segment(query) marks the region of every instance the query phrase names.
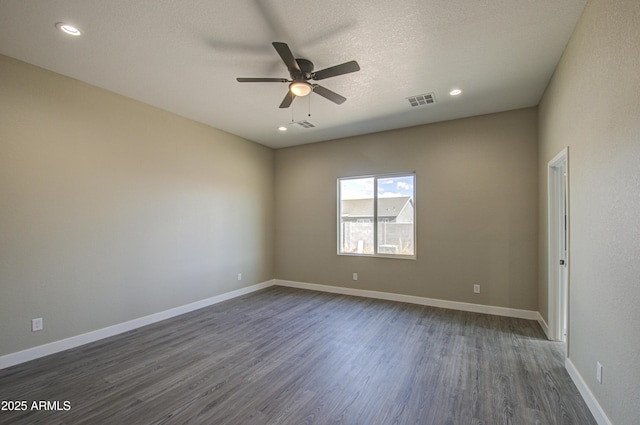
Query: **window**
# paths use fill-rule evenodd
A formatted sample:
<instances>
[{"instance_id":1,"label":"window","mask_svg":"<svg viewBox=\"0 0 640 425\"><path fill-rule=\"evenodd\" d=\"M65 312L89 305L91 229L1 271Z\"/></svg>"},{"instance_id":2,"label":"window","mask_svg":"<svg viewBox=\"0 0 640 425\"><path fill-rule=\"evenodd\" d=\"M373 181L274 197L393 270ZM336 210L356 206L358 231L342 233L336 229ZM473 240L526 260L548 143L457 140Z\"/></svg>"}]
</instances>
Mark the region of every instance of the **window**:
<instances>
[{"instance_id":1,"label":"window","mask_svg":"<svg viewBox=\"0 0 640 425\"><path fill-rule=\"evenodd\" d=\"M338 254L349 255L389 256L404 258L415 258L415 174L382 175L359 177L338 178Z\"/></svg>"}]
</instances>

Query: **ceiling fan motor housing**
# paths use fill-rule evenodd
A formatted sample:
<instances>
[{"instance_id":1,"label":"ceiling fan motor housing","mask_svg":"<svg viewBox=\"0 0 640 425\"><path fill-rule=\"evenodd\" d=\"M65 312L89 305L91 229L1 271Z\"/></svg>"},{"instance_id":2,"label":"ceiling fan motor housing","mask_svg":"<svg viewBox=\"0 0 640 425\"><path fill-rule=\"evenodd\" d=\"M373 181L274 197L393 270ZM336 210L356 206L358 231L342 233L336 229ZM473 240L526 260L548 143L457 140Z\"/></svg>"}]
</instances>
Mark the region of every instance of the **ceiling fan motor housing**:
<instances>
[{"instance_id":1,"label":"ceiling fan motor housing","mask_svg":"<svg viewBox=\"0 0 640 425\"><path fill-rule=\"evenodd\" d=\"M303 80L308 80L312 78L312 74L314 69L314 64L310 61L306 59L295 59L301 71L301 75L297 75L293 72L291 72L291 77L294 81Z\"/></svg>"}]
</instances>

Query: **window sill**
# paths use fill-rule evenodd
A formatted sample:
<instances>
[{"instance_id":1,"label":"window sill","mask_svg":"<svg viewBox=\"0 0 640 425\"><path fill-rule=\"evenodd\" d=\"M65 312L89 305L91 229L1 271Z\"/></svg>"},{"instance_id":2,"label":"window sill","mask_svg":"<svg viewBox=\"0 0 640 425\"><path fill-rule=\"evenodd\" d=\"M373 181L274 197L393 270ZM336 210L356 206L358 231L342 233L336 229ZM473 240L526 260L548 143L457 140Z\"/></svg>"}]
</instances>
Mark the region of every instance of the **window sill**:
<instances>
[{"instance_id":1,"label":"window sill","mask_svg":"<svg viewBox=\"0 0 640 425\"><path fill-rule=\"evenodd\" d=\"M346 253L340 253L340 252L336 255L342 256L353 257L376 258L398 259L409 260L415 260L418 258L414 255L412 256L410 255L404 255L382 254L368 254Z\"/></svg>"}]
</instances>

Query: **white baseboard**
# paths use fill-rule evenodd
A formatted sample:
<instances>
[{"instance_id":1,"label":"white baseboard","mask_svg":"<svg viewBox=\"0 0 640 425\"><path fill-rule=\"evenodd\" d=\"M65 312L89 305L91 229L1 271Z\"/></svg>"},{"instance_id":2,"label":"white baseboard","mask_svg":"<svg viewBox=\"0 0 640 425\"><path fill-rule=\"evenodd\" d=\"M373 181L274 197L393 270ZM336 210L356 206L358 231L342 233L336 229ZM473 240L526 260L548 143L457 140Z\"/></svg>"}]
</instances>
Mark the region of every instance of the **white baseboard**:
<instances>
[{"instance_id":1,"label":"white baseboard","mask_svg":"<svg viewBox=\"0 0 640 425\"><path fill-rule=\"evenodd\" d=\"M116 335L138 328L212 305L274 285L274 279L212 297L167 310L142 317L129 321L68 338L6 355L0 357L0 370L5 368L32 360Z\"/></svg>"},{"instance_id":2,"label":"white baseboard","mask_svg":"<svg viewBox=\"0 0 640 425\"><path fill-rule=\"evenodd\" d=\"M407 295L358 289L332 286L301 282L275 279L275 285L333 293L394 301L423 305L442 308L465 311L533 320L538 320L539 313L535 311L508 308L436 299Z\"/></svg>"},{"instance_id":3,"label":"white baseboard","mask_svg":"<svg viewBox=\"0 0 640 425\"><path fill-rule=\"evenodd\" d=\"M588 386L574 365L568 357L565 361L565 368L585 401L596 421L600 425L612 425L612 424Z\"/></svg>"},{"instance_id":4,"label":"white baseboard","mask_svg":"<svg viewBox=\"0 0 640 425\"><path fill-rule=\"evenodd\" d=\"M393 301L450 309L541 321L541 317L538 312L500 307L435 299L415 296L341 287L283 280L274 279L185 305L86 333L14 353L0 356L0 369L2 369L109 337L113 336L205 307L275 285L306 289L332 293Z\"/></svg>"},{"instance_id":5,"label":"white baseboard","mask_svg":"<svg viewBox=\"0 0 640 425\"><path fill-rule=\"evenodd\" d=\"M548 324L546 322L539 312L537 314L537 320L539 324L544 332L548 340L550 340Z\"/></svg>"}]
</instances>

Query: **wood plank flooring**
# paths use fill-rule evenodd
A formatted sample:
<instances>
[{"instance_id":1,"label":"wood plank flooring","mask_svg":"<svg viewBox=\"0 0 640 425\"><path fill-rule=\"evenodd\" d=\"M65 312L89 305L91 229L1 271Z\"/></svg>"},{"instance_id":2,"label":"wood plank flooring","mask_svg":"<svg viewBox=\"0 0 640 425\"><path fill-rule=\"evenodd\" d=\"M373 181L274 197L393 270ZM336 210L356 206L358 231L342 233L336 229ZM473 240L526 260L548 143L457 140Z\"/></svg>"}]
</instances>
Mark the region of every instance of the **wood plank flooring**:
<instances>
[{"instance_id":1,"label":"wood plank flooring","mask_svg":"<svg viewBox=\"0 0 640 425\"><path fill-rule=\"evenodd\" d=\"M587 425L596 423L565 370L561 345L546 340L537 322L281 287L273 287L117 336L0 371L0 400L27 400L28 411L0 411L0 424L213 424L217 425L310 424L380 425L391 424L483 425L500 424L566 424ZM33 402L38 400L68 402L71 410L30 410Z\"/></svg>"}]
</instances>

